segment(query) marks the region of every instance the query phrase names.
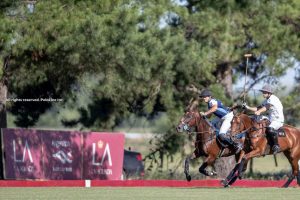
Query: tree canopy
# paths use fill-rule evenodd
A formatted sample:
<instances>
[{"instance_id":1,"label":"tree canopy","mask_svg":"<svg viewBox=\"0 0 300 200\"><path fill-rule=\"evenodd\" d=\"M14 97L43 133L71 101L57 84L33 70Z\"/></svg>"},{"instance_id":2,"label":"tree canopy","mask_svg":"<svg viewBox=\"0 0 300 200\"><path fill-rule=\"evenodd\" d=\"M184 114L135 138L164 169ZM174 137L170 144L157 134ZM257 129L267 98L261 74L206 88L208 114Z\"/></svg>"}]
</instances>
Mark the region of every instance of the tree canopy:
<instances>
[{"instance_id":1,"label":"tree canopy","mask_svg":"<svg viewBox=\"0 0 300 200\"><path fill-rule=\"evenodd\" d=\"M264 81L276 85L278 77L282 76L288 68L295 66L300 57L299 51L300 3L296 0L252 0L206 1L184 0L174 1L170 0L158 1L112 0L55 0L39 1L5 0L0 3L0 69L1 127L6 127L5 104L11 113L16 116L16 125L22 127L34 126L40 115L50 109L56 102L38 102L6 101L7 97L14 98L59 98L64 100L60 105L69 104L77 113L75 118L62 120L67 127L79 124L84 128L111 129L131 114L151 118L161 111L167 115L171 132L191 97L195 96L185 87L194 83L199 89L210 88L216 97L222 99L228 106L235 102L233 85L238 77L244 75L246 64L245 53L252 53L249 63L247 90ZM300 116L295 110L299 108L299 85L291 94L283 98L288 122L295 124ZM76 96L89 84L89 92L83 104L79 105Z\"/></svg>"}]
</instances>

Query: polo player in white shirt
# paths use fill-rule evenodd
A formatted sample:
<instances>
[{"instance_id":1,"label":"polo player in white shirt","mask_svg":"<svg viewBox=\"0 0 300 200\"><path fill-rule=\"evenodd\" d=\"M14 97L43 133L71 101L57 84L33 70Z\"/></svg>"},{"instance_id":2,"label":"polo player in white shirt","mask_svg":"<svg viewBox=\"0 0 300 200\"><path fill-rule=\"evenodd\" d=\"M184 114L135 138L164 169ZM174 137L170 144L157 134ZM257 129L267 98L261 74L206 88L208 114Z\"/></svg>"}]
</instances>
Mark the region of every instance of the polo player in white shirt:
<instances>
[{"instance_id":1,"label":"polo player in white shirt","mask_svg":"<svg viewBox=\"0 0 300 200\"><path fill-rule=\"evenodd\" d=\"M283 108L282 104L278 97L273 94L273 90L272 89L269 85L265 85L260 91L262 92L263 96L265 99L261 105L257 107L250 107L245 103L244 102L243 107L256 113L255 114L255 115L259 115L264 112L268 111L268 118L270 122L270 123L266 130L266 134L272 148L273 154L280 152L280 148L278 144L278 129L283 126L284 121Z\"/></svg>"}]
</instances>

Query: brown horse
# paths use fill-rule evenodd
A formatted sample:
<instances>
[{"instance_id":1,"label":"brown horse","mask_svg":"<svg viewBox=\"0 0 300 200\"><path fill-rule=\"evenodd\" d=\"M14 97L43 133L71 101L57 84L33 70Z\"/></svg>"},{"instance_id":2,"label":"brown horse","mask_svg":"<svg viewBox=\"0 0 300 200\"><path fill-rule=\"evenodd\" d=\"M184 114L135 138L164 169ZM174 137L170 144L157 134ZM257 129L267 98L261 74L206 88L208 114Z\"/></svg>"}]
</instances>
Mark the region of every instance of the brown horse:
<instances>
[{"instance_id":1,"label":"brown horse","mask_svg":"<svg viewBox=\"0 0 300 200\"><path fill-rule=\"evenodd\" d=\"M189 173L189 163L190 159L198 158L201 156L205 156L206 158L203 163L199 168L199 172L207 176L212 176L217 174L213 171L207 171L206 168L208 166L212 166L216 159L222 156L223 157L234 155L234 150L226 148L223 148L219 141L216 138L215 129L205 117L201 116L195 105L192 105L181 119L179 124L177 127L177 132L181 132L186 131L191 134L191 133L195 133L196 135L195 148L194 152L192 156L186 158L185 163L184 172L188 181L190 181L191 177ZM240 135L233 136L234 140L238 140L244 144L244 137L241 133ZM195 127L195 132L191 132L191 127ZM236 160L240 157L236 154Z\"/></svg>"},{"instance_id":2,"label":"brown horse","mask_svg":"<svg viewBox=\"0 0 300 200\"><path fill-rule=\"evenodd\" d=\"M243 114L235 115L234 116L231 123L231 135L238 135L242 133L246 135L244 142L244 147L242 151L240 152L239 157L237 160L237 163L233 170L230 173L225 179L220 182L226 187L234 183L239 176L240 180L242 176L242 173L246 171L247 167L248 159L242 166L239 164L246 152L247 153L251 151L251 149L250 140L247 138L247 134L249 131L253 126L253 122L252 118L247 115L242 113ZM238 174L238 169L242 170L240 174Z\"/></svg>"},{"instance_id":3,"label":"brown horse","mask_svg":"<svg viewBox=\"0 0 300 200\"><path fill-rule=\"evenodd\" d=\"M246 137L250 140L251 151L245 154L241 154L240 156L241 161L238 168L238 176L242 176L244 166L251 158L260 156L269 155L273 153L269 145L268 146L268 141L265 132L267 125L268 127L269 121L267 120L261 120L259 121L246 119L245 115L241 115L239 116L235 116L232 122L232 130L236 129L243 123L249 130ZM300 187L300 178L299 167L298 162L300 158L300 130L294 127L288 125L284 125L280 131L279 135L278 140L281 150L287 158L292 168L292 174L287 181L282 187L288 187L291 182L292 182L294 178L297 178L297 183Z\"/></svg>"}]
</instances>

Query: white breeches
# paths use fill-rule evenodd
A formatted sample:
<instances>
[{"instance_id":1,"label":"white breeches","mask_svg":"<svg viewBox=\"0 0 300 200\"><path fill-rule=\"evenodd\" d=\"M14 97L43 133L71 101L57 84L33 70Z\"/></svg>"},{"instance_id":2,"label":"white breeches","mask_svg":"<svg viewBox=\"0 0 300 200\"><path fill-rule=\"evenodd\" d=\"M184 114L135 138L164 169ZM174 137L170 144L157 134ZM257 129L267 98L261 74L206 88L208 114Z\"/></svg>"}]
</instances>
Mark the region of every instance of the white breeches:
<instances>
[{"instance_id":1,"label":"white breeches","mask_svg":"<svg viewBox=\"0 0 300 200\"><path fill-rule=\"evenodd\" d=\"M230 128L231 126L231 122L234 116L233 112L231 112L229 113L222 118L223 122L220 129L219 134L226 134Z\"/></svg>"},{"instance_id":2,"label":"white breeches","mask_svg":"<svg viewBox=\"0 0 300 200\"><path fill-rule=\"evenodd\" d=\"M277 130L284 125L282 124L284 123L277 121L272 121L269 126L270 127L275 129L276 130Z\"/></svg>"}]
</instances>

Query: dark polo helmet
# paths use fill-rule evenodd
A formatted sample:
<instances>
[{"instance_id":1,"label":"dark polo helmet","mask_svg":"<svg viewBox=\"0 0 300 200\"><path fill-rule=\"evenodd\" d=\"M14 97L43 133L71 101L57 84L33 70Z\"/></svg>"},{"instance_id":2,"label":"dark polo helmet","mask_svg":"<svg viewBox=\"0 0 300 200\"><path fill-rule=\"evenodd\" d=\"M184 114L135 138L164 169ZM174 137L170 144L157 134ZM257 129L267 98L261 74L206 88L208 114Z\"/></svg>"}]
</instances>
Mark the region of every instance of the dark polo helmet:
<instances>
[{"instance_id":1,"label":"dark polo helmet","mask_svg":"<svg viewBox=\"0 0 300 200\"><path fill-rule=\"evenodd\" d=\"M263 88L259 90L262 92L265 92L273 94L273 91L271 86L270 85L266 85L262 87Z\"/></svg>"},{"instance_id":2,"label":"dark polo helmet","mask_svg":"<svg viewBox=\"0 0 300 200\"><path fill-rule=\"evenodd\" d=\"M205 89L202 91L201 92L199 96L200 97L207 97L211 96L211 92L209 90Z\"/></svg>"}]
</instances>

